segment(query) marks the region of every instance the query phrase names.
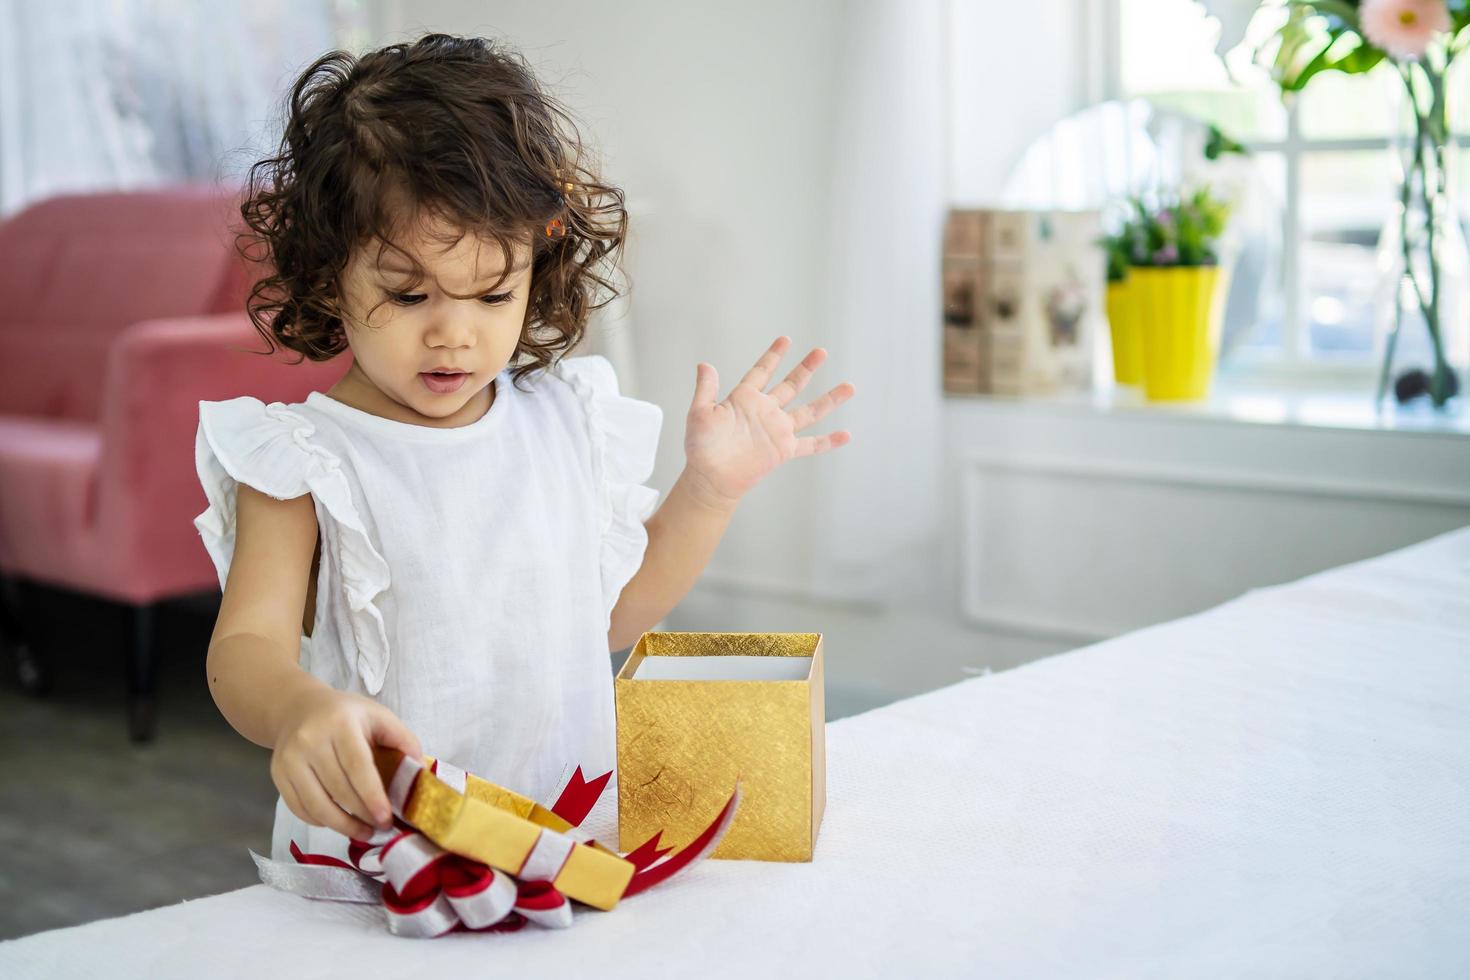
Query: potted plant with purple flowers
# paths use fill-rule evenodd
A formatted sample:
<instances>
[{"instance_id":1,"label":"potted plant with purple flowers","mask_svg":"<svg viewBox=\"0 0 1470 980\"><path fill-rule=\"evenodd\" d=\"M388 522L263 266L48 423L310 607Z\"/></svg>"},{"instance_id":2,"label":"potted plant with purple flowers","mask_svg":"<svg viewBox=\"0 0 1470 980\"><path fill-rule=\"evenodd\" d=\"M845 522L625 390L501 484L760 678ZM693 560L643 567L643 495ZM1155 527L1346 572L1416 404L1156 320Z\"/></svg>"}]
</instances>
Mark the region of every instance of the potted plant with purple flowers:
<instances>
[{"instance_id":1,"label":"potted plant with purple flowers","mask_svg":"<svg viewBox=\"0 0 1470 980\"><path fill-rule=\"evenodd\" d=\"M1128 266L1125 284L1115 298L1119 320L1130 333L1125 342L1136 347L1136 363L1146 396L1151 400L1197 400L1207 396L1218 350L1228 274L1221 262L1220 243L1229 215L1230 205L1203 186L1190 192L1129 199L1130 217L1121 230L1106 242L1110 259ZM1113 331L1116 360L1119 330Z\"/></svg>"}]
</instances>

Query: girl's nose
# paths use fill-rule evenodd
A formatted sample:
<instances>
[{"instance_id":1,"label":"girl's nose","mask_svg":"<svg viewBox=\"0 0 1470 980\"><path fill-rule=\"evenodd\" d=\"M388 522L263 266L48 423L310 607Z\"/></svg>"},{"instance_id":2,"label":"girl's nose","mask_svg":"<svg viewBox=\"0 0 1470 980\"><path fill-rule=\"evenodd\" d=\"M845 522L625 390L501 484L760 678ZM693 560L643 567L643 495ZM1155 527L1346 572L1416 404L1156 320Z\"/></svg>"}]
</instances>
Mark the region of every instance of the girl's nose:
<instances>
[{"instance_id":1,"label":"girl's nose","mask_svg":"<svg viewBox=\"0 0 1470 980\"><path fill-rule=\"evenodd\" d=\"M449 309L435 318L427 328L425 340L428 346L467 347L473 345L475 334L474 320L470 311L458 309Z\"/></svg>"}]
</instances>

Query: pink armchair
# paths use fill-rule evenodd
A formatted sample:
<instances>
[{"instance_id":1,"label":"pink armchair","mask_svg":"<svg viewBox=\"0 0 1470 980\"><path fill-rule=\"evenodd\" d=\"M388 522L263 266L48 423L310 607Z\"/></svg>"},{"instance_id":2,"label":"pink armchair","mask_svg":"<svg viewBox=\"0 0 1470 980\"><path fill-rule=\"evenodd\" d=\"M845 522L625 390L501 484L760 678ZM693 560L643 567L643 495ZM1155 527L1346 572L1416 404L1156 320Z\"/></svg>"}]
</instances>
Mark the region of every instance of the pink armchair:
<instances>
[{"instance_id":1,"label":"pink armchair","mask_svg":"<svg viewBox=\"0 0 1470 980\"><path fill-rule=\"evenodd\" d=\"M35 203L0 224L0 640L11 654L24 687L43 694L48 683L43 646L26 635L18 585L23 580L89 593L128 606L133 624L125 651L129 732L136 742L152 738L155 726L155 606L160 600L219 588L218 578L191 520L208 505L193 468L199 402L250 394L265 400L296 401L337 381L350 359L292 364L297 354L256 354L267 347L244 313L250 268L234 251L233 230L240 222L235 189L206 186L62 196Z\"/></svg>"}]
</instances>

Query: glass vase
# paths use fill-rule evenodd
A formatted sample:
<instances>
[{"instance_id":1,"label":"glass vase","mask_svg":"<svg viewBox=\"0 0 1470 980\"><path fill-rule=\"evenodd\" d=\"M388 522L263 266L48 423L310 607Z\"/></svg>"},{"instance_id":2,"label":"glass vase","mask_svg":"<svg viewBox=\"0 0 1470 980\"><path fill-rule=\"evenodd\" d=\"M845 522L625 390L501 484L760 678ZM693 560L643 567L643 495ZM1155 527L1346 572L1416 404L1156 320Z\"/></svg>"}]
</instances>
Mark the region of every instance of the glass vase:
<instances>
[{"instance_id":1,"label":"glass vase","mask_svg":"<svg viewBox=\"0 0 1470 980\"><path fill-rule=\"evenodd\" d=\"M1401 71L1401 105L1412 121L1398 130L1392 149L1395 197L1378 241L1375 346L1380 367L1376 401L1380 409L1390 391L1401 401L1425 395L1436 409L1447 410L1463 402L1470 373L1470 251L1451 190L1457 149L1447 135L1442 76L1420 66L1418 77L1408 69Z\"/></svg>"}]
</instances>

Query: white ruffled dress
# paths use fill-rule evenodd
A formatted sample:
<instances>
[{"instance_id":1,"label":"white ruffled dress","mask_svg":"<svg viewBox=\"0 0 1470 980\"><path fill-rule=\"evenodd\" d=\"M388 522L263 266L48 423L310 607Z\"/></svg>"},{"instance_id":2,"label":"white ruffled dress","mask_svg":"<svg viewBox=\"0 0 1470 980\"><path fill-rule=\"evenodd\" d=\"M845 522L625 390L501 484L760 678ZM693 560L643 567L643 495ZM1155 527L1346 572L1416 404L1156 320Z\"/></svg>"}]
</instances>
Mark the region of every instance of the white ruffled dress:
<instances>
[{"instance_id":1,"label":"white ruffled dress","mask_svg":"<svg viewBox=\"0 0 1470 980\"><path fill-rule=\"evenodd\" d=\"M508 365L495 380L496 398L482 419L453 429L422 426L376 416L314 391L302 403L265 403L251 396L201 402L195 465L210 506L193 520L225 586L234 546L237 484L243 482L279 500L312 494L322 545L313 633L301 635L299 662L311 674L337 689L365 694L388 706L418 737L425 752L545 803L577 765L589 779L616 768L613 692L607 634L618 595L641 564L648 539L644 525L660 495L648 485L663 418L659 406L620 394L612 364L601 355L582 355L530 375L516 388ZM291 839L308 852L337 853L345 842L335 831L306 825L277 800L272 857L288 861ZM598 805L615 798L615 776Z\"/></svg>"}]
</instances>

